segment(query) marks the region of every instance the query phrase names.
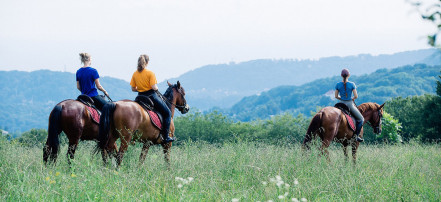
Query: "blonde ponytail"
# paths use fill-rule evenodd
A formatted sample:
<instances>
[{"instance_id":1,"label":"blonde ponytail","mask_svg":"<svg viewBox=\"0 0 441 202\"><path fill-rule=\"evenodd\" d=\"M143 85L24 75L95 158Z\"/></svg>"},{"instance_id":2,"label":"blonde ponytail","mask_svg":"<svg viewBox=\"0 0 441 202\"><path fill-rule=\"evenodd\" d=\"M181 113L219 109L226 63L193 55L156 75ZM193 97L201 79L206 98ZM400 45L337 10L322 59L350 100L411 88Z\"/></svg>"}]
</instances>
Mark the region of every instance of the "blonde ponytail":
<instances>
[{"instance_id":1,"label":"blonde ponytail","mask_svg":"<svg viewBox=\"0 0 441 202\"><path fill-rule=\"evenodd\" d=\"M90 54L86 53L82 53L78 54L80 55L81 62L84 64L86 63L84 62L90 61L91 57Z\"/></svg>"},{"instance_id":2,"label":"blonde ponytail","mask_svg":"<svg viewBox=\"0 0 441 202\"><path fill-rule=\"evenodd\" d=\"M149 56L145 54L141 55L140 56L138 59L138 63L137 70L140 72L146 67L149 61Z\"/></svg>"}]
</instances>

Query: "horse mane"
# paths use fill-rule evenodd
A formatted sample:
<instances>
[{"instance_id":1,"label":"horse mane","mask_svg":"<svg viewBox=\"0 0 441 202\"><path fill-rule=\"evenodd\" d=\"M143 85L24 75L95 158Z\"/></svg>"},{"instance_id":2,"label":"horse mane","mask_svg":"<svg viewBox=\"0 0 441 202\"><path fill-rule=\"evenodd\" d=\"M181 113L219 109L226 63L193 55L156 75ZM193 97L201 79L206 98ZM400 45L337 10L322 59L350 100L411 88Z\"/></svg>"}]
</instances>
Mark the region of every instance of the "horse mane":
<instances>
[{"instance_id":1,"label":"horse mane","mask_svg":"<svg viewBox=\"0 0 441 202\"><path fill-rule=\"evenodd\" d=\"M175 84L173 85L168 87L166 91L163 96L169 101L171 101L169 102L165 101L166 105L171 109L171 104L169 103L173 100L173 88L176 88L177 85Z\"/></svg>"},{"instance_id":2,"label":"horse mane","mask_svg":"<svg viewBox=\"0 0 441 202\"><path fill-rule=\"evenodd\" d=\"M357 107L362 114L367 111L372 110L376 110L381 106L376 103L370 102L367 103L364 103L360 105Z\"/></svg>"}]
</instances>

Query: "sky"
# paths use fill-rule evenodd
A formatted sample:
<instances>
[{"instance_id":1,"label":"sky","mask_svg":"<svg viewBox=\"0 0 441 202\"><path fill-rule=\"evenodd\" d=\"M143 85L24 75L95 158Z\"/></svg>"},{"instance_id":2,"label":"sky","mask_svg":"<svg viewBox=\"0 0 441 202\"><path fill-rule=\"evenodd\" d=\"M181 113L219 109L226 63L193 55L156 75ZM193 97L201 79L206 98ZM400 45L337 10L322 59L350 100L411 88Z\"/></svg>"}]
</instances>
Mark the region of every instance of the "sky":
<instances>
[{"instance_id":1,"label":"sky","mask_svg":"<svg viewBox=\"0 0 441 202\"><path fill-rule=\"evenodd\" d=\"M45 69L75 73L81 66L79 52L89 52L92 56L92 67L96 68L101 76L110 76L129 81L136 68L138 56L147 53L150 57L150 62L147 68L155 72L158 82L174 77L208 64L236 63L258 59L315 59L332 56L345 56L361 54L390 54L398 52L428 48L426 36L436 31L434 24L423 21L415 8L407 0L233 0L68 0L0 0L0 70L13 70L30 71Z\"/></svg>"}]
</instances>

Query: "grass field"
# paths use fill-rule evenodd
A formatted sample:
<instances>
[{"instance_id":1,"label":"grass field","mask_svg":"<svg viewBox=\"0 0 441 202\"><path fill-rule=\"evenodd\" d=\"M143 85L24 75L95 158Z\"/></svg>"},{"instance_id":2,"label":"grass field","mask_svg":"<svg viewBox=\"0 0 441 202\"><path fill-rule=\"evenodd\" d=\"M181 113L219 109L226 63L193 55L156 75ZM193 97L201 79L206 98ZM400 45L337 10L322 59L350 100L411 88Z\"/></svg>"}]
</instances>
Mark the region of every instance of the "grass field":
<instances>
[{"instance_id":1,"label":"grass field","mask_svg":"<svg viewBox=\"0 0 441 202\"><path fill-rule=\"evenodd\" d=\"M76 155L76 159L71 169L67 164L65 155L67 147L62 147L58 164L54 167L45 168L42 162L42 149L38 147L28 148L0 141L0 201L173 201L249 201L289 201L293 200L324 201L439 201L441 197L441 147L437 145L421 145L417 144L403 145L369 146L361 145L358 155L358 162L355 166L350 162L345 162L340 147L336 146L331 147L331 164L318 155L317 149L313 149L311 155L303 156L300 145L286 146L281 147L277 146L243 142L220 145L211 145L199 143L188 143L180 146L172 147L172 161L170 170L167 170L160 147L152 147L143 166L138 167L139 147L131 147L123 162L121 168L117 170L111 166L104 167L100 158L91 154L93 143L82 143Z\"/></svg>"}]
</instances>

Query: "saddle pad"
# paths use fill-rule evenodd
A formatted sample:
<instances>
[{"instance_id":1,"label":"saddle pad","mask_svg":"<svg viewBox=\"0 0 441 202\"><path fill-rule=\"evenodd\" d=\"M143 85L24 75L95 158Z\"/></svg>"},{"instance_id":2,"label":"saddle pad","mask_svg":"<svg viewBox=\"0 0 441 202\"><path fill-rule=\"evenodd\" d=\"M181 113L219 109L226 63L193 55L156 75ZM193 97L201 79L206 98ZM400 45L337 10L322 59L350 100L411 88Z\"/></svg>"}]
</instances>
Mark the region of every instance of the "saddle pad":
<instances>
[{"instance_id":1,"label":"saddle pad","mask_svg":"<svg viewBox=\"0 0 441 202\"><path fill-rule=\"evenodd\" d=\"M345 116L347 120L349 126L354 132L356 128L355 126L355 122L353 118L347 114L345 113L343 113Z\"/></svg>"},{"instance_id":2,"label":"saddle pad","mask_svg":"<svg viewBox=\"0 0 441 202\"><path fill-rule=\"evenodd\" d=\"M159 117L158 116L156 112L150 110L146 110L149 115L150 119L153 124L154 125L160 130L162 130L162 124Z\"/></svg>"},{"instance_id":3,"label":"saddle pad","mask_svg":"<svg viewBox=\"0 0 441 202\"><path fill-rule=\"evenodd\" d=\"M99 124L100 120L100 115L97 110L91 107L87 106L86 106L88 111L89 111L90 116L91 114L92 119L95 123Z\"/></svg>"}]
</instances>

